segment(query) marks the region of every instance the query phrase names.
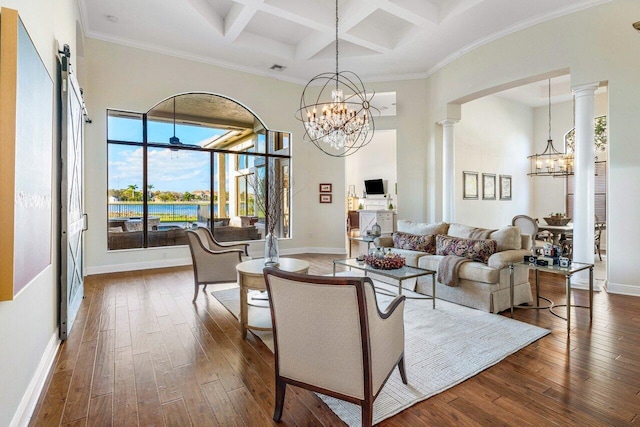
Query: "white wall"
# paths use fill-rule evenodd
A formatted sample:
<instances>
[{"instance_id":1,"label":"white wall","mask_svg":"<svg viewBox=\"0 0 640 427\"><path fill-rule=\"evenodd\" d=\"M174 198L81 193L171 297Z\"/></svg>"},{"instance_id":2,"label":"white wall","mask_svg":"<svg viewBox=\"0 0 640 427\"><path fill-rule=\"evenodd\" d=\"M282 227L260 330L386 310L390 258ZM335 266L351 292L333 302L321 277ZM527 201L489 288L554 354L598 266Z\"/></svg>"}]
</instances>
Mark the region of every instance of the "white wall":
<instances>
[{"instance_id":1,"label":"white wall","mask_svg":"<svg viewBox=\"0 0 640 427\"><path fill-rule=\"evenodd\" d=\"M260 117L269 128L292 132L293 239L281 241L280 247L284 255L289 251L344 253L344 233L346 188L344 159L329 157L310 144L302 141L302 125L293 118L303 86L283 82L133 48L87 38L85 42L85 61L88 83L85 87L85 98L94 123L86 127L86 167L89 172L86 181L87 204L91 226L87 234L87 270L89 274L112 271L176 265L191 262L187 247L175 247L113 251L107 251L106 170L106 109L111 108L144 112L160 100L177 93L189 91L207 91L226 95L244 104ZM411 196L415 202L402 208L414 219L423 219L426 205L423 201L426 159L424 79L400 82L376 83L370 87L377 91L396 91L399 117L382 117L376 121L376 130L397 129L397 151L405 157L403 164L398 164L398 187ZM333 183L333 204L320 204L318 200L318 183ZM259 256L263 249L262 243L253 243L249 252Z\"/></svg>"},{"instance_id":2,"label":"white wall","mask_svg":"<svg viewBox=\"0 0 640 427\"><path fill-rule=\"evenodd\" d=\"M57 233L52 237L52 264L38 276L12 301L0 302L0 376L2 384L0 388L0 425L5 426L27 421L42 385L38 380L43 378L38 375L46 374L46 370L57 346L57 315L58 309L57 282L58 270L56 266L59 256ZM60 0L55 2L42 0L0 0L0 6L17 10L52 79L56 80L57 43L70 45L72 56L71 61L75 64L76 21L79 17L76 0ZM57 179L57 144L54 142L52 156L52 200L57 200L58 194ZM58 216L57 205L52 203L53 229L55 233Z\"/></svg>"},{"instance_id":3,"label":"white wall","mask_svg":"<svg viewBox=\"0 0 640 427\"><path fill-rule=\"evenodd\" d=\"M461 120L454 128L455 202L455 222L486 228L497 228L510 225L513 217L520 214L531 214L531 183L526 174L528 163L526 157L530 154L533 134L533 117L531 108L510 100L504 99L494 95L466 103L462 105ZM479 198L475 200L463 200L463 171L479 172ZM482 173L496 174L496 200L482 200ZM512 200L499 200L499 175L512 175Z\"/></svg>"},{"instance_id":4,"label":"white wall","mask_svg":"<svg viewBox=\"0 0 640 427\"><path fill-rule=\"evenodd\" d=\"M637 31L632 28L633 16L640 16L640 2L633 0L615 0L608 3L538 24L483 45L466 54L434 73L427 81L428 127L429 151L439 155L441 142L437 122L446 118L459 118L456 104L521 84L532 78L539 79L571 71L572 87L597 82L608 82L609 116L609 176L607 233L608 237L608 290L613 292L640 295L640 266L633 251L628 251L640 238L640 223L634 219L640 217L640 200L635 187L640 180L640 145L636 143L640 130L640 85L638 79L640 38ZM435 201L441 198L441 174L437 174L427 186L436 189Z\"/></svg>"},{"instance_id":5,"label":"white wall","mask_svg":"<svg viewBox=\"0 0 640 427\"><path fill-rule=\"evenodd\" d=\"M393 206L398 206L397 196L395 193L395 185L397 181L396 142L396 134L395 130L380 130L375 133L371 142L354 154L345 158L345 178L347 189L349 185L355 185L355 193L359 198L359 202L366 206L367 199L375 199L379 202L385 200L383 196L372 196L368 195L366 199L362 199L364 187L364 180L373 179L382 179L385 184L385 191L391 194Z\"/></svg>"}]
</instances>

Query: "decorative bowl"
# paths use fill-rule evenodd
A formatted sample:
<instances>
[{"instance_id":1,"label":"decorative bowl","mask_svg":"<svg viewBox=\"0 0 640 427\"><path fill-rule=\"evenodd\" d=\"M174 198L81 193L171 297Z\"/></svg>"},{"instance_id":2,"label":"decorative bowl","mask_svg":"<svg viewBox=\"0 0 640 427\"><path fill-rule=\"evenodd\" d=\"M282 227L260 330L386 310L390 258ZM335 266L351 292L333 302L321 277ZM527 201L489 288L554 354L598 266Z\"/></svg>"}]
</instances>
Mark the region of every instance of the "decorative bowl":
<instances>
[{"instance_id":1,"label":"decorative bowl","mask_svg":"<svg viewBox=\"0 0 640 427\"><path fill-rule=\"evenodd\" d=\"M552 226L563 226L568 224L571 220L571 218L563 217L544 217L545 222L549 225Z\"/></svg>"},{"instance_id":2,"label":"decorative bowl","mask_svg":"<svg viewBox=\"0 0 640 427\"><path fill-rule=\"evenodd\" d=\"M375 269L379 269L386 270L396 269L400 268L405 265L405 258L399 255L394 255L381 257L377 257L374 255L364 255L364 262L368 265Z\"/></svg>"}]
</instances>

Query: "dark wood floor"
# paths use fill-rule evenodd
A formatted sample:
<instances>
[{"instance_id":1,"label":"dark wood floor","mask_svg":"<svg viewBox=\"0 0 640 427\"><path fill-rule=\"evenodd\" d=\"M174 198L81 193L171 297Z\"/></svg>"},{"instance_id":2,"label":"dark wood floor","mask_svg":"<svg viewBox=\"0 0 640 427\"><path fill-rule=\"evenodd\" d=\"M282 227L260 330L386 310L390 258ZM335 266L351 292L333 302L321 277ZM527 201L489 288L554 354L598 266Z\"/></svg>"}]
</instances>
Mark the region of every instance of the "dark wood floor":
<instances>
[{"instance_id":1,"label":"dark wood floor","mask_svg":"<svg viewBox=\"0 0 640 427\"><path fill-rule=\"evenodd\" d=\"M214 297L201 293L196 304L192 304L192 270L187 267L87 277L86 297L68 340L62 344L42 395L35 410L31 425L145 426L232 425L258 426L270 424L274 400L273 354L250 333L247 340L240 339L239 323ZM595 295L593 323L588 322L588 309L574 309L571 335L567 336L565 322L546 311L517 309L514 318L551 329L552 333L463 383L410 408L381 424L387 426L428 425L536 425L588 426L640 424L640 298L611 295L602 292ZM340 425L341 421L312 393L292 387L288 389L282 425ZM561 277L541 275L542 293L558 301L565 299ZM332 255L300 256L311 262L311 274L330 273ZM575 291L577 303L587 303L586 291Z\"/></svg>"}]
</instances>

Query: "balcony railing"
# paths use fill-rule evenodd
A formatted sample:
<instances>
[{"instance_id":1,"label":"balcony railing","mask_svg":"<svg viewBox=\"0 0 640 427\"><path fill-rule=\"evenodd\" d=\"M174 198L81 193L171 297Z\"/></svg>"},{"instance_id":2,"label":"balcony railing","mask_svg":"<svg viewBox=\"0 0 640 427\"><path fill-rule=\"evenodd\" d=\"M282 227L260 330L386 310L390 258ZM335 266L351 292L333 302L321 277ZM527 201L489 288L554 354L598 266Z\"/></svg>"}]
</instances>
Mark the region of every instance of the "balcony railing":
<instances>
[{"instance_id":1,"label":"balcony railing","mask_svg":"<svg viewBox=\"0 0 640 427\"><path fill-rule=\"evenodd\" d=\"M177 203L179 202L166 203L150 202L148 205L148 216L160 217L160 222L194 222L198 220L198 210L208 210L209 202L197 203ZM143 204L140 202L113 202L108 204L108 218L120 218L143 217Z\"/></svg>"}]
</instances>

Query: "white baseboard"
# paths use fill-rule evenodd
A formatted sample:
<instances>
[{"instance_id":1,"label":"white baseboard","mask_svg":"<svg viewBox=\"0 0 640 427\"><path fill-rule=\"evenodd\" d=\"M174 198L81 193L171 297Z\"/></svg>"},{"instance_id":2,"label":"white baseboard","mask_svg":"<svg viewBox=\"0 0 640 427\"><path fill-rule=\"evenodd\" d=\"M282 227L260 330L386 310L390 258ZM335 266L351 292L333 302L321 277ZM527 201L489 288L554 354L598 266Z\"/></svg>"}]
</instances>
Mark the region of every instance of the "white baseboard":
<instances>
[{"instance_id":1,"label":"white baseboard","mask_svg":"<svg viewBox=\"0 0 640 427\"><path fill-rule=\"evenodd\" d=\"M577 279L573 279L572 277L571 284L572 289L587 290L589 289L589 284L588 280L584 280L584 281ZM600 285L603 281L596 281L594 278L593 288L595 292L599 292L599 291L603 290Z\"/></svg>"},{"instance_id":2,"label":"white baseboard","mask_svg":"<svg viewBox=\"0 0 640 427\"><path fill-rule=\"evenodd\" d=\"M346 249L342 248L333 248L325 247L327 248L317 247L308 247L304 248L294 248L284 249L280 250L280 256L293 255L303 254L307 253L322 254L331 254L342 255L346 254ZM264 251L250 251L249 256L253 258L259 258L264 257Z\"/></svg>"},{"instance_id":3,"label":"white baseboard","mask_svg":"<svg viewBox=\"0 0 640 427\"><path fill-rule=\"evenodd\" d=\"M607 285L607 291L608 293L624 295L635 296L640 296L640 286L629 285L625 284L620 284L608 282Z\"/></svg>"},{"instance_id":4,"label":"white baseboard","mask_svg":"<svg viewBox=\"0 0 640 427\"><path fill-rule=\"evenodd\" d=\"M9 427L20 427L27 426L32 416L39 397L43 389L48 375L54 361L59 346L61 341L58 339L59 332L57 328L51 337L43 354L37 368L27 389L24 394L11 422Z\"/></svg>"},{"instance_id":5,"label":"white baseboard","mask_svg":"<svg viewBox=\"0 0 640 427\"><path fill-rule=\"evenodd\" d=\"M140 270L191 265L192 261L191 258L176 258L172 259L168 259L129 263L86 267L86 275L91 275ZM308 247L304 248L296 248L284 249L279 252L283 256L308 253L345 255L346 251L345 248L315 247ZM259 258L264 256L264 251L250 251L249 254L252 258Z\"/></svg>"},{"instance_id":6,"label":"white baseboard","mask_svg":"<svg viewBox=\"0 0 640 427\"><path fill-rule=\"evenodd\" d=\"M163 268L188 265L192 263L190 256L189 258L179 258L148 261L119 264L105 265L86 267L86 275L92 275L110 273L141 270L159 268Z\"/></svg>"}]
</instances>

